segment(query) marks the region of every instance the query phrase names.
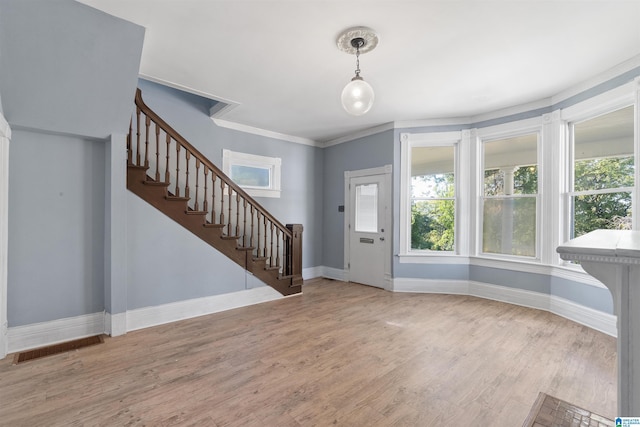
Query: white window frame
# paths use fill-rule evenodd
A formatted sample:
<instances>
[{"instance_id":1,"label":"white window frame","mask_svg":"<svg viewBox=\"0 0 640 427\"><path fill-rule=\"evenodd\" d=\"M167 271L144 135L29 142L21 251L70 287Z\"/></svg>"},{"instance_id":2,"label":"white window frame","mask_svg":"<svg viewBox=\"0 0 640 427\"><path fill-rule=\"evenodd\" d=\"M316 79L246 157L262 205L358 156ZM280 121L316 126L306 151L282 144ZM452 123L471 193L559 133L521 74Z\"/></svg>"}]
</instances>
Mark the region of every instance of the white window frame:
<instances>
[{"instance_id":1,"label":"white window frame","mask_svg":"<svg viewBox=\"0 0 640 427\"><path fill-rule=\"evenodd\" d=\"M400 134L401 152L401 169L399 251L400 262L414 263L423 260L434 260L438 263L456 263L463 262L460 258L468 255L468 240L464 236L468 236L468 221L461 220L470 214L465 196L468 192L469 182L469 168L464 166L469 164L469 131L455 131L453 132L423 133L417 134L404 133ZM454 251L437 251L411 250L410 190L411 184L411 149L415 147L437 147L440 146L454 146L455 208Z\"/></svg>"},{"instance_id":2,"label":"white window frame","mask_svg":"<svg viewBox=\"0 0 640 427\"><path fill-rule=\"evenodd\" d=\"M227 149L223 149L223 172L231 178L231 167L235 165L261 168L269 170L270 176L270 188L259 188L239 185L252 197L259 197L280 198L281 194L281 158L257 155L232 151Z\"/></svg>"},{"instance_id":3,"label":"white window frame","mask_svg":"<svg viewBox=\"0 0 640 427\"><path fill-rule=\"evenodd\" d=\"M571 227L571 210L569 204L569 198L577 193L572 190L573 174L573 141L569 131L572 123L582 122L630 106L634 105L634 162L635 166L634 186L632 190L632 229L637 230L639 226L640 190L640 125L639 110L640 92L639 88L640 79L636 79L636 81L623 85L565 109L561 110L561 118L564 129L564 144L562 148L565 154L565 162L561 166L560 172L563 178L563 184L560 194L562 199L559 221L562 223L560 241L568 241ZM582 267L571 262L562 260L558 256L555 261L563 267L583 271Z\"/></svg>"},{"instance_id":4,"label":"white window frame","mask_svg":"<svg viewBox=\"0 0 640 427\"><path fill-rule=\"evenodd\" d=\"M476 255L481 258L509 260L519 262L529 262L540 263L544 243L542 234L543 222L542 214L544 201L543 194L544 175L545 171L542 156L543 151L542 147L543 141L542 116L536 118L507 123L503 125L498 125L477 130L478 148L476 169L477 173L475 178L478 197L477 216ZM536 253L534 257L528 257L505 254L487 253L483 252L484 199L488 198L484 194L484 144L489 142L533 134L537 136L536 155L538 179L538 190L536 196ZM515 198L520 196L511 196Z\"/></svg>"}]
</instances>

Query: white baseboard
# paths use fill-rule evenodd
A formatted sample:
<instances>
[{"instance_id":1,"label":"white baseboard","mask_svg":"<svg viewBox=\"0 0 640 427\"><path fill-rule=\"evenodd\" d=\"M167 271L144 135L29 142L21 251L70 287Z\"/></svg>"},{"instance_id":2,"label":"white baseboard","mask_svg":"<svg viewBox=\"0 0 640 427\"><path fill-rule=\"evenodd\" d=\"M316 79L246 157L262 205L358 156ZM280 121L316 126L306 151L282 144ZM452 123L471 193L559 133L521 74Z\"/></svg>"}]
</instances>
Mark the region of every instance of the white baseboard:
<instances>
[{"instance_id":1,"label":"white baseboard","mask_svg":"<svg viewBox=\"0 0 640 427\"><path fill-rule=\"evenodd\" d=\"M323 266L314 266L316 267L305 268L302 272L303 280L307 280L323 276L323 272L324 268Z\"/></svg>"},{"instance_id":2,"label":"white baseboard","mask_svg":"<svg viewBox=\"0 0 640 427\"><path fill-rule=\"evenodd\" d=\"M283 298L281 294L269 286L263 286L255 288L232 293L182 301L178 302L131 310L126 313L126 330L131 331L191 318L228 310Z\"/></svg>"},{"instance_id":3,"label":"white baseboard","mask_svg":"<svg viewBox=\"0 0 640 427\"><path fill-rule=\"evenodd\" d=\"M7 353L13 353L105 333L115 336L122 335L126 332L227 310L283 298L282 295L269 286L260 287L231 293L132 310L125 313L111 314L103 312L28 325L8 328L7 339L8 344Z\"/></svg>"},{"instance_id":4,"label":"white baseboard","mask_svg":"<svg viewBox=\"0 0 640 427\"><path fill-rule=\"evenodd\" d=\"M105 331L105 312L101 312L45 322L21 326L9 327L7 336L8 344L8 354L55 344L63 342L95 335L103 334Z\"/></svg>"},{"instance_id":5,"label":"white baseboard","mask_svg":"<svg viewBox=\"0 0 640 427\"><path fill-rule=\"evenodd\" d=\"M544 310L612 336L617 337L617 316L596 310L559 297L542 293L473 281L423 279L407 278L394 278L393 283L393 290L397 292L438 293L468 295Z\"/></svg>"},{"instance_id":6,"label":"white baseboard","mask_svg":"<svg viewBox=\"0 0 640 427\"><path fill-rule=\"evenodd\" d=\"M433 293L452 294L469 295L469 281L453 280L439 280L427 279L405 278L394 278L392 281L392 291L397 292L424 293Z\"/></svg>"},{"instance_id":7,"label":"white baseboard","mask_svg":"<svg viewBox=\"0 0 640 427\"><path fill-rule=\"evenodd\" d=\"M614 337L617 337L617 316L589 308L563 298L555 296L550 296L550 307L549 311L560 316L584 325Z\"/></svg>"},{"instance_id":8,"label":"white baseboard","mask_svg":"<svg viewBox=\"0 0 640 427\"><path fill-rule=\"evenodd\" d=\"M322 272L321 276L326 278L331 279L342 281L346 281L348 277L348 275L346 271L345 270L333 268L325 266L322 266Z\"/></svg>"},{"instance_id":9,"label":"white baseboard","mask_svg":"<svg viewBox=\"0 0 640 427\"><path fill-rule=\"evenodd\" d=\"M469 295L492 300L538 309L550 312L549 295L547 294L502 286L480 282L469 281Z\"/></svg>"},{"instance_id":10,"label":"white baseboard","mask_svg":"<svg viewBox=\"0 0 640 427\"><path fill-rule=\"evenodd\" d=\"M105 333L111 336L118 336L126 334L126 313L119 313L115 314L105 313Z\"/></svg>"}]
</instances>

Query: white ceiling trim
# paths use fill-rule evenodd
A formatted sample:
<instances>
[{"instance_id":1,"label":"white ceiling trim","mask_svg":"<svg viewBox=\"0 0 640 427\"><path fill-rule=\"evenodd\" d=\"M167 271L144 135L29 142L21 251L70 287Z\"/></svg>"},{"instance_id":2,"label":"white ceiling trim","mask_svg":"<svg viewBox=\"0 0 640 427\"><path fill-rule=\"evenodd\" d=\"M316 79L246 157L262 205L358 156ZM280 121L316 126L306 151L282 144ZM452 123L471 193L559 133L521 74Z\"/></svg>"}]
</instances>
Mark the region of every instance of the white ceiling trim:
<instances>
[{"instance_id":1,"label":"white ceiling trim","mask_svg":"<svg viewBox=\"0 0 640 427\"><path fill-rule=\"evenodd\" d=\"M322 147L322 144L310 139L291 135L288 135L272 131L222 119L212 117L213 122L218 126L247 133L285 141L316 147Z\"/></svg>"},{"instance_id":2,"label":"white ceiling trim","mask_svg":"<svg viewBox=\"0 0 640 427\"><path fill-rule=\"evenodd\" d=\"M473 121L473 117L460 117L456 118L434 119L415 120L409 121L394 121L395 128L405 129L410 128L426 127L458 125L462 126L469 125Z\"/></svg>"},{"instance_id":3,"label":"white ceiling trim","mask_svg":"<svg viewBox=\"0 0 640 427\"><path fill-rule=\"evenodd\" d=\"M227 112L241 104L238 102L228 99L223 98L183 85L166 80L157 78L140 72L139 77L145 80L160 84L169 87L206 98L220 103L227 104L226 106L221 106L224 108L219 108L220 112ZM216 109L215 105L212 109Z\"/></svg>"},{"instance_id":4,"label":"white ceiling trim","mask_svg":"<svg viewBox=\"0 0 640 427\"><path fill-rule=\"evenodd\" d=\"M324 148L332 146L337 145L357 139L372 135L383 132L388 130L395 129L395 126L393 122L384 124L365 129L359 131L342 137L327 141L320 146L324 147Z\"/></svg>"},{"instance_id":5,"label":"white ceiling trim","mask_svg":"<svg viewBox=\"0 0 640 427\"><path fill-rule=\"evenodd\" d=\"M551 103L554 105L567 99L615 78L623 74L636 68L640 67L640 55L637 55L613 67L604 72L597 75L592 78L576 84L569 88L551 97Z\"/></svg>"}]
</instances>

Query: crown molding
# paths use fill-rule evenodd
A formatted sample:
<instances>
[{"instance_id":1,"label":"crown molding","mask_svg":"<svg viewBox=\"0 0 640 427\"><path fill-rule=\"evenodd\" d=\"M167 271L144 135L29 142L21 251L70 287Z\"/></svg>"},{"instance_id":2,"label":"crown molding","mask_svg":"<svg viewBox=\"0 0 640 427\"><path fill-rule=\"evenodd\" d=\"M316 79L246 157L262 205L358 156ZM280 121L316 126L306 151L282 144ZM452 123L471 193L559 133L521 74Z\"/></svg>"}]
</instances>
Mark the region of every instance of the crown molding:
<instances>
[{"instance_id":1,"label":"crown molding","mask_svg":"<svg viewBox=\"0 0 640 427\"><path fill-rule=\"evenodd\" d=\"M551 100L553 105L557 104L573 96L577 95L620 76L625 73L634 69L640 67L640 55L635 56L589 79L583 81L557 94L552 96Z\"/></svg>"},{"instance_id":2,"label":"crown molding","mask_svg":"<svg viewBox=\"0 0 640 427\"><path fill-rule=\"evenodd\" d=\"M474 126L483 122L500 119L511 116L527 113L529 112L552 107L552 103L551 98L545 98L543 99L509 107L480 114L470 117L470 122L467 124Z\"/></svg>"},{"instance_id":3,"label":"crown molding","mask_svg":"<svg viewBox=\"0 0 640 427\"><path fill-rule=\"evenodd\" d=\"M399 129L417 128L424 127L449 126L465 126L469 125L472 121L472 117L460 117L456 118L432 119L427 119L404 121L394 121L394 128Z\"/></svg>"},{"instance_id":4,"label":"crown molding","mask_svg":"<svg viewBox=\"0 0 640 427\"><path fill-rule=\"evenodd\" d=\"M325 142L319 145L324 148L336 145L354 140L386 131L388 130L395 129L394 122L390 122L384 124L360 130L355 132L335 139L329 140Z\"/></svg>"},{"instance_id":5,"label":"crown molding","mask_svg":"<svg viewBox=\"0 0 640 427\"><path fill-rule=\"evenodd\" d=\"M264 129L243 124L218 118L212 118L213 122L218 126L238 131L262 136L275 139L311 146L316 147L321 147L321 144L311 139L284 134Z\"/></svg>"}]
</instances>

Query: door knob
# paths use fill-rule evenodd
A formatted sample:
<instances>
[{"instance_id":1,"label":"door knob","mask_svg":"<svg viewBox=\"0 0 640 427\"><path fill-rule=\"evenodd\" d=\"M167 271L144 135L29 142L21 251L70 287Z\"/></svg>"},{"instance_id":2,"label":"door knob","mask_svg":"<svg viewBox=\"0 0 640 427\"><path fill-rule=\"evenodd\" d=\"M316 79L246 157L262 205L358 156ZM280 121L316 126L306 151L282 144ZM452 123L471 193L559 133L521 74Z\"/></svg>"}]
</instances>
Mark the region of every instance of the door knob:
<instances>
[{"instance_id":1,"label":"door knob","mask_svg":"<svg viewBox=\"0 0 640 427\"><path fill-rule=\"evenodd\" d=\"M383 237L378 238L381 240L379 241L383 241L386 239Z\"/></svg>"}]
</instances>

